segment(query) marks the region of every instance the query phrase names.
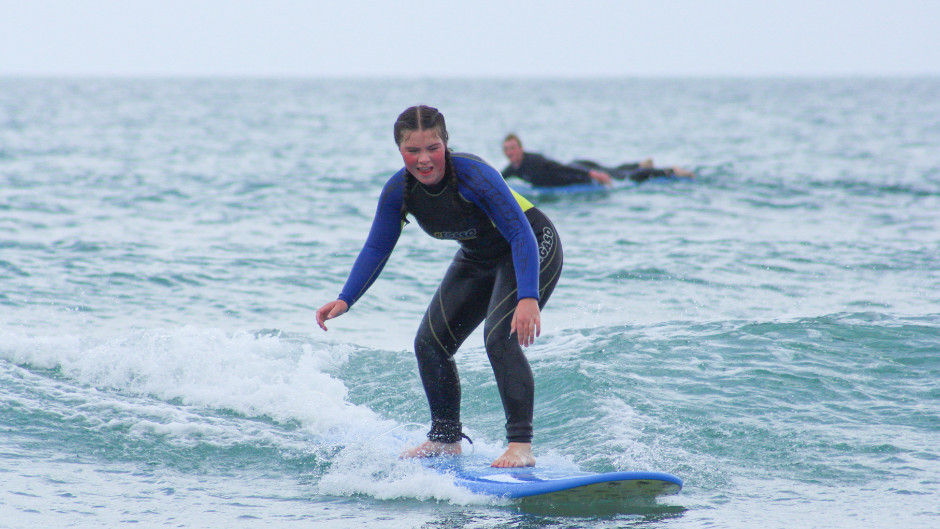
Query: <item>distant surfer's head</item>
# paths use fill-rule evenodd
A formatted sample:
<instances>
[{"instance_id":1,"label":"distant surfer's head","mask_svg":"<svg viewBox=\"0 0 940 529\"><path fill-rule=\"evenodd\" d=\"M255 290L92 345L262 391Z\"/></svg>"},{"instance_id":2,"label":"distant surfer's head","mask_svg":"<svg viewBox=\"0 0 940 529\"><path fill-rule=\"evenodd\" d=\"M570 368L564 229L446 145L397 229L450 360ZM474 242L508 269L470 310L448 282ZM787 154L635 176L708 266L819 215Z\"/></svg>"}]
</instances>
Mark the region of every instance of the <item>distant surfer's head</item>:
<instances>
[{"instance_id":1,"label":"distant surfer's head","mask_svg":"<svg viewBox=\"0 0 940 529\"><path fill-rule=\"evenodd\" d=\"M503 139L503 152L507 158L514 167L518 167L522 162L524 155L524 150L523 152L521 141L516 134L510 133Z\"/></svg>"},{"instance_id":2,"label":"distant surfer's head","mask_svg":"<svg viewBox=\"0 0 940 529\"><path fill-rule=\"evenodd\" d=\"M394 135L407 170L413 176L424 185L433 185L442 181L447 171L447 132L443 115L437 109L427 106L421 105L408 108L398 117L394 127Z\"/></svg>"}]
</instances>

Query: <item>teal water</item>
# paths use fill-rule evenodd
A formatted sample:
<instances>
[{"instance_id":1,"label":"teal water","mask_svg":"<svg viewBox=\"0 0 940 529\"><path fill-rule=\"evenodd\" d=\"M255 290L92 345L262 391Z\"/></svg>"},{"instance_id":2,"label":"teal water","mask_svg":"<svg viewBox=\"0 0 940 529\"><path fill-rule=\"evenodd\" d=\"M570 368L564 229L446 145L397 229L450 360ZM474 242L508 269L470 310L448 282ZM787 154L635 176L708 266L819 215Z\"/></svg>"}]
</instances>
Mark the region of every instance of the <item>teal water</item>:
<instances>
[{"instance_id":1,"label":"teal water","mask_svg":"<svg viewBox=\"0 0 940 529\"><path fill-rule=\"evenodd\" d=\"M879 79L527 81L0 79L0 527L102 527L130 523L143 527L670 527L936 527L940 522L940 286L940 79ZM381 278L354 309L321 332L313 311L337 294L368 230L381 184L401 165L390 131L396 113L417 102L435 104L447 115L452 147L477 154L502 168L501 137L517 131L528 148L564 161L586 156L610 164L653 156L658 164L692 167L700 174L696 180L653 183L601 194L536 199L564 237L567 268L543 316L543 335L528 352L536 379L536 454L540 463L594 470L660 470L685 481L681 494L650 503L571 511L474 497L420 466L394 457L403 445L421 438L430 421L410 348L421 315L455 249L409 225ZM477 453L498 455L502 444L502 412L480 337L472 337L457 356L464 387L463 418Z\"/></svg>"}]
</instances>

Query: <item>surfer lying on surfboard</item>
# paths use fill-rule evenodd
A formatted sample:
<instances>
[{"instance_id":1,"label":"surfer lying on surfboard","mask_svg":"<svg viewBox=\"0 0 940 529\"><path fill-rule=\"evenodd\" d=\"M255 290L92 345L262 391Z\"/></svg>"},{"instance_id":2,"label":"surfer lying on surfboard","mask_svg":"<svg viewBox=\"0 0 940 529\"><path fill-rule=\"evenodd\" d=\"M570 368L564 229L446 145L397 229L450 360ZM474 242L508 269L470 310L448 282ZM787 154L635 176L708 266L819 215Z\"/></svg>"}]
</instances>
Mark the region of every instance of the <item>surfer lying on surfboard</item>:
<instances>
[{"instance_id":1,"label":"surfer lying on surfboard","mask_svg":"<svg viewBox=\"0 0 940 529\"><path fill-rule=\"evenodd\" d=\"M485 348L492 367L506 416L508 449L491 464L496 467L535 466L531 445L533 433L534 378L522 348L531 345L540 333L540 313L561 275L562 251L559 235L548 218L527 200L509 189L499 172L474 155L453 153L447 149L448 136L443 115L437 109L423 105L407 108L394 124L394 136L405 165L384 185L371 230L338 299L322 306L316 313L318 325L326 331L325 321L343 315L377 278L394 248L410 214L424 231L435 238L455 240L461 245L422 319L414 344L420 374L430 407L432 423L427 442L403 452L402 457L424 457L460 453L463 434L460 419L460 383L453 355L475 328L484 321Z\"/></svg>"},{"instance_id":2,"label":"surfer lying on surfboard","mask_svg":"<svg viewBox=\"0 0 940 529\"><path fill-rule=\"evenodd\" d=\"M510 163L502 172L503 178L518 177L536 187L557 187L578 184L598 183L609 186L613 180L628 180L639 182L658 177L694 177L694 173L680 167L662 168L654 168L652 158L636 163L622 164L614 168L607 168L588 160L581 160L565 165L538 154L524 151L520 139L514 134L508 134L503 142L503 151Z\"/></svg>"}]
</instances>

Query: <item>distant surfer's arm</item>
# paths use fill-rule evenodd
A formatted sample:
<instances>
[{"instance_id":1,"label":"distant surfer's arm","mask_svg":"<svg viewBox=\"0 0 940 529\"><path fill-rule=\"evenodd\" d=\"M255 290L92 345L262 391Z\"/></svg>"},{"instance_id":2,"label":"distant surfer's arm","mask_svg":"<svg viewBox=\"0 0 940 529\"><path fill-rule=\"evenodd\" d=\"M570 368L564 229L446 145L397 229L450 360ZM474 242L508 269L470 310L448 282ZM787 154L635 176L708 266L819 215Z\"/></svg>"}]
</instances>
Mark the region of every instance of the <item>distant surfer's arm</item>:
<instances>
[{"instance_id":1,"label":"distant surfer's arm","mask_svg":"<svg viewBox=\"0 0 940 529\"><path fill-rule=\"evenodd\" d=\"M349 308L363 295L379 276L395 246L402 230L401 214L403 181L402 174L398 173L390 180L383 189L369 234L365 243L357 258L338 299L345 302Z\"/></svg>"},{"instance_id":2,"label":"distant surfer's arm","mask_svg":"<svg viewBox=\"0 0 940 529\"><path fill-rule=\"evenodd\" d=\"M535 186L544 187L555 187L576 184L592 183L592 178L588 170L562 164L535 153L527 153L519 169L520 173L527 175L527 180Z\"/></svg>"}]
</instances>

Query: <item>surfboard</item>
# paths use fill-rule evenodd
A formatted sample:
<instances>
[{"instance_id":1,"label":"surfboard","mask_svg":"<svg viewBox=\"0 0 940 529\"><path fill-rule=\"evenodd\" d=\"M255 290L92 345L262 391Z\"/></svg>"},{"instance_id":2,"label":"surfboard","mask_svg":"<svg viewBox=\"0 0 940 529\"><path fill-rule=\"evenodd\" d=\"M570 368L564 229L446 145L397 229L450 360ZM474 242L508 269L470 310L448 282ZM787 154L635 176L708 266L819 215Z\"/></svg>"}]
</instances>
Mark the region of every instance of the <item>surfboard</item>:
<instances>
[{"instance_id":1,"label":"surfboard","mask_svg":"<svg viewBox=\"0 0 940 529\"><path fill-rule=\"evenodd\" d=\"M511 179L509 183L510 188L522 195L528 197L530 196L548 198L557 196L603 194L637 187L639 183L629 180L614 180L610 186L597 183L588 183L572 184L560 186L544 187L533 186L527 182ZM646 184L657 182L661 183L684 180L683 178L674 176L658 176L642 182Z\"/></svg>"},{"instance_id":2,"label":"surfboard","mask_svg":"<svg viewBox=\"0 0 940 529\"><path fill-rule=\"evenodd\" d=\"M632 498L648 498L679 493L683 484L681 479L665 472L645 471L622 471L599 473L544 466L504 469L490 467L490 459L471 456L443 456L427 459L425 463L428 467L453 477L454 483L475 493L507 498L525 498L539 496L550 496L568 501L624 500Z\"/></svg>"},{"instance_id":3,"label":"surfboard","mask_svg":"<svg viewBox=\"0 0 940 529\"><path fill-rule=\"evenodd\" d=\"M563 185L565 186L542 187L532 186L524 182L513 182L510 186L512 189L524 196L550 196L567 195L590 194L596 194L609 192L623 188L634 187L636 184L617 181L611 186L590 183Z\"/></svg>"}]
</instances>

